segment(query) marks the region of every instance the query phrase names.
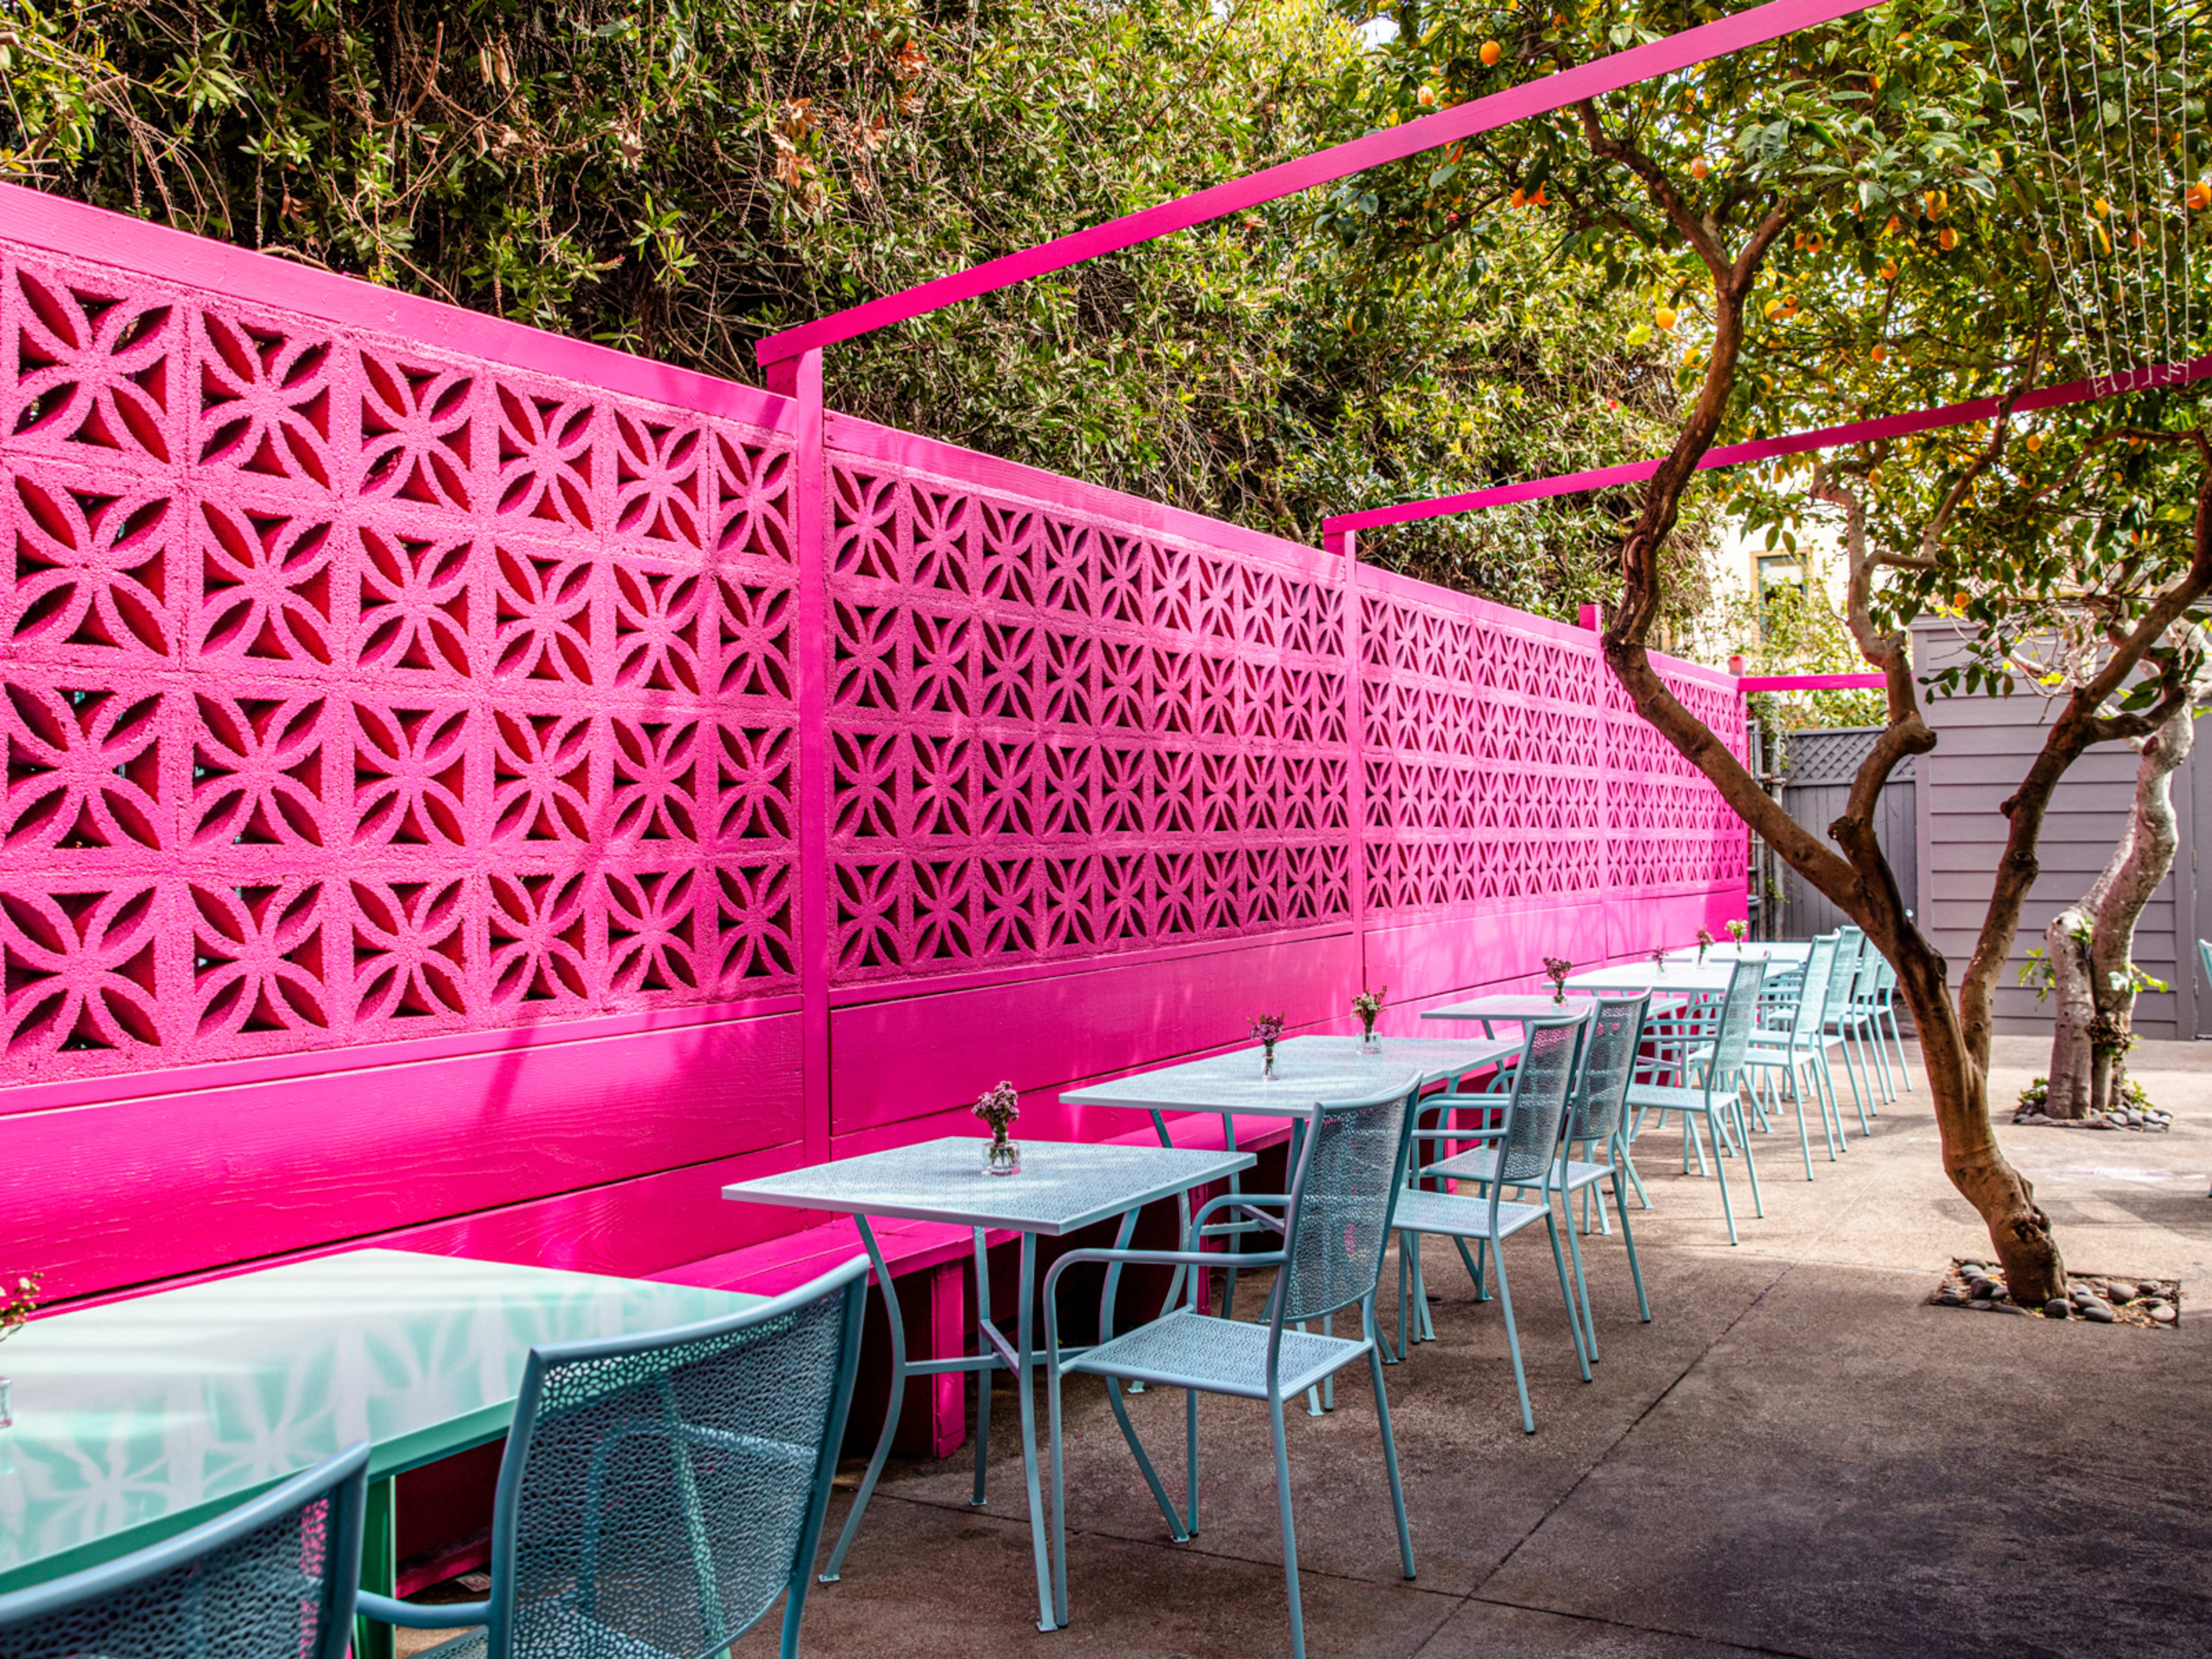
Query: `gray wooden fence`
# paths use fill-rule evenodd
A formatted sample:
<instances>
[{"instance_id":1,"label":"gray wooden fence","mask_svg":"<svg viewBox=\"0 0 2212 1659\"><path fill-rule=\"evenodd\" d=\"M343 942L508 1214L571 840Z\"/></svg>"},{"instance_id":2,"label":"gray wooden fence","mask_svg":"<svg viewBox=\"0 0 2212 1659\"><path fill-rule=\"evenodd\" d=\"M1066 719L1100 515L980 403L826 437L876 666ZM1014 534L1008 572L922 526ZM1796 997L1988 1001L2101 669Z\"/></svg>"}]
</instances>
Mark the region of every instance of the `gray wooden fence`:
<instances>
[{"instance_id":1,"label":"gray wooden fence","mask_svg":"<svg viewBox=\"0 0 2212 1659\"><path fill-rule=\"evenodd\" d=\"M1784 769L1779 803L1794 821L1826 842L1828 827L1844 810L1852 779L1881 732L1878 727L1801 732L1789 735L1784 745ZM1875 832L1909 902L1918 890L1918 846L1916 830L1917 775L1914 758L1909 757L1891 775L1877 803ZM1832 930L1847 920L1831 901L1784 864L1777 938L1804 939Z\"/></svg>"},{"instance_id":2,"label":"gray wooden fence","mask_svg":"<svg viewBox=\"0 0 2212 1659\"><path fill-rule=\"evenodd\" d=\"M2055 706L2029 690L2009 696L1927 697L1923 705L1939 742L1918 765L1917 825L1920 918L1932 941L1957 970L1969 957L1982 921L2008 826L2000 805L2018 786L2046 735ZM2137 755L2124 743L2094 746L2075 761L2055 791L2039 841L2039 869L1996 996L1995 1024L1999 1032L2046 1033L2050 1012L2015 975L2057 910L2081 896L2110 857L2130 805ZM2212 1006L2196 963L2195 939L2212 935L2212 881L2199 885L2197 872L2212 849L2212 758L2200 726L2200 746L2173 781L2181 847L2173 868L2138 922L2133 953L2139 966L2174 989L2139 999L2135 1027L2144 1037L2190 1037L2212 1030ZM1964 648L1947 626L1923 623L1915 627L1915 665L1923 676L1954 660Z\"/></svg>"}]
</instances>

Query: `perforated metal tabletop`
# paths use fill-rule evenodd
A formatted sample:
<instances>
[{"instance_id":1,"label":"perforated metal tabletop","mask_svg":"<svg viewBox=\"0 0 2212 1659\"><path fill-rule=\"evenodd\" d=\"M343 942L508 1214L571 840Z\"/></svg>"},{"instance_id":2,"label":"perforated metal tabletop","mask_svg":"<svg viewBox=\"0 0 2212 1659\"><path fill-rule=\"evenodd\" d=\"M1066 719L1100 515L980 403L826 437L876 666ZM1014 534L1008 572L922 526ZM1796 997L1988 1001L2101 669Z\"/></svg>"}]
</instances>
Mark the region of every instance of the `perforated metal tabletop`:
<instances>
[{"instance_id":1,"label":"perforated metal tabletop","mask_svg":"<svg viewBox=\"0 0 2212 1659\"><path fill-rule=\"evenodd\" d=\"M1258 1115L1304 1115L1319 1101L1356 1099L1380 1093L1395 1085L1409 1087L1417 1073L1424 1084L1459 1077L1518 1051L1517 1041L1382 1037L1380 1055L1361 1055L1357 1036L1306 1035L1278 1044L1273 1081L1261 1079L1262 1054L1257 1046L1064 1091L1060 1098L1067 1104L1113 1106L1162 1111L1200 1110Z\"/></svg>"},{"instance_id":2,"label":"perforated metal tabletop","mask_svg":"<svg viewBox=\"0 0 2212 1659\"><path fill-rule=\"evenodd\" d=\"M1255 1162L1252 1154L1138 1145L1102 1145L1019 1139L1022 1172L1008 1177L983 1174L986 1137L943 1139L833 1161L724 1188L725 1199L1060 1236L1242 1171Z\"/></svg>"}]
</instances>

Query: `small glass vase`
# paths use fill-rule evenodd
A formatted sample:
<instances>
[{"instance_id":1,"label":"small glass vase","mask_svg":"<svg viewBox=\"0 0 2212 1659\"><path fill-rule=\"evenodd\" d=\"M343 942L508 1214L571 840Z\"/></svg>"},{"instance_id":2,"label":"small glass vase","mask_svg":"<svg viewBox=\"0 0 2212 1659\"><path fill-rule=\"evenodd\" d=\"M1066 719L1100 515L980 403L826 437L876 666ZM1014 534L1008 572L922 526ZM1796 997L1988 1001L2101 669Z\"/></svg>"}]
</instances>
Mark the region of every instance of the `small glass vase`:
<instances>
[{"instance_id":1,"label":"small glass vase","mask_svg":"<svg viewBox=\"0 0 2212 1659\"><path fill-rule=\"evenodd\" d=\"M1358 1052L1362 1055L1370 1056L1379 1055L1382 1052L1379 1040L1376 1035L1373 1019L1367 1019L1363 1022L1363 1029Z\"/></svg>"},{"instance_id":2,"label":"small glass vase","mask_svg":"<svg viewBox=\"0 0 2212 1659\"><path fill-rule=\"evenodd\" d=\"M1271 1042L1263 1045L1263 1059L1262 1082L1271 1082L1274 1081L1275 1045Z\"/></svg>"},{"instance_id":3,"label":"small glass vase","mask_svg":"<svg viewBox=\"0 0 2212 1659\"><path fill-rule=\"evenodd\" d=\"M1563 981L1554 983L1553 988L1553 1000L1555 1005L1565 1005L1565 985Z\"/></svg>"},{"instance_id":4,"label":"small glass vase","mask_svg":"<svg viewBox=\"0 0 2212 1659\"><path fill-rule=\"evenodd\" d=\"M987 1147L983 1173L995 1176L1011 1176L1020 1173L1020 1146L1000 1130Z\"/></svg>"}]
</instances>

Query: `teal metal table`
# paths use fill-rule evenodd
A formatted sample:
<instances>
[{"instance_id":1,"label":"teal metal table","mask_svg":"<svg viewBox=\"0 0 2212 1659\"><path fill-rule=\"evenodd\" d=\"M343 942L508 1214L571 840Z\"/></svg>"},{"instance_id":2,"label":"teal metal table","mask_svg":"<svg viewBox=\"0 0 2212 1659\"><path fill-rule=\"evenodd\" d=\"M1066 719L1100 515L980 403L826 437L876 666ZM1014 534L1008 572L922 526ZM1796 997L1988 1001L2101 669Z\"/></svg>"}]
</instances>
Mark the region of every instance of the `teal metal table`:
<instances>
[{"instance_id":1,"label":"teal metal table","mask_svg":"<svg viewBox=\"0 0 2212 1659\"><path fill-rule=\"evenodd\" d=\"M388 1250L366 1249L34 1320L0 1352L14 1385L15 1426L0 1431L0 1592L37 1583L131 1552L206 1520L362 1438L371 1442L371 1504L363 1574L366 1587L390 1593L394 1581L392 1476L505 1434L532 1346L681 1326L757 1305L763 1298L737 1293Z\"/></svg>"},{"instance_id":2,"label":"teal metal table","mask_svg":"<svg viewBox=\"0 0 2212 1659\"><path fill-rule=\"evenodd\" d=\"M892 1359L889 1405L876 1447L821 1579L834 1582L889 1455L908 1378L956 1371L979 1372L974 1504L982 1504L989 1431L990 1372L1003 1369L1015 1376L1042 1632L1056 1630L1048 1561L1048 1543L1038 1468L1032 1371L1043 1362L1034 1340L1036 1239L1064 1237L1104 1220L1121 1218L1115 1249L1127 1249L1143 1206L1240 1173L1255 1162L1250 1154L1150 1146L1023 1140L1021 1173L1003 1178L983 1173L984 1139L945 1138L827 1162L724 1188L725 1199L851 1213L871 1259L886 1312ZM889 1217L945 1223L973 1229L977 1291L977 1353L969 1357L908 1361L896 1290L869 1218ZM992 1231L1016 1231L1020 1236L1016 1338L1010 1343L993 1318L986 1235ZM1119 1266L1109 1269L1103 1306L1111 1308Z\"/></svg>"}]
</instances>

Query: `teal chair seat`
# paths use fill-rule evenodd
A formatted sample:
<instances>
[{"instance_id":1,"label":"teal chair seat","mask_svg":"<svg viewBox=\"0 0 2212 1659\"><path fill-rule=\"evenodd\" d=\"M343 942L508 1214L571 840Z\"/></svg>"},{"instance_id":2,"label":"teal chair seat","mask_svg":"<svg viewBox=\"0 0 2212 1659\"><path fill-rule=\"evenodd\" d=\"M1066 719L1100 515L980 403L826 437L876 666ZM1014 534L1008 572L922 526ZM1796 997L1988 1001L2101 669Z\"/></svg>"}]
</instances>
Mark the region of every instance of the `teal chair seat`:
<instances>
[{"instance_id":1,"label":"teal chair seat","mask_svg":"<svg viewBox=\"0 0 2212 1659\"><path fill-rule=\"evenodd\" d=\"M1064 1373L1083 1372L1264 1401L1293 1399L1364 1355L1366 1345L1357 1340L1285 1330L1270 1383L1268 1326L1204 1315L1185 1307L1070 1358L1062 1368Z\"/></svg>"}]
</instances>

